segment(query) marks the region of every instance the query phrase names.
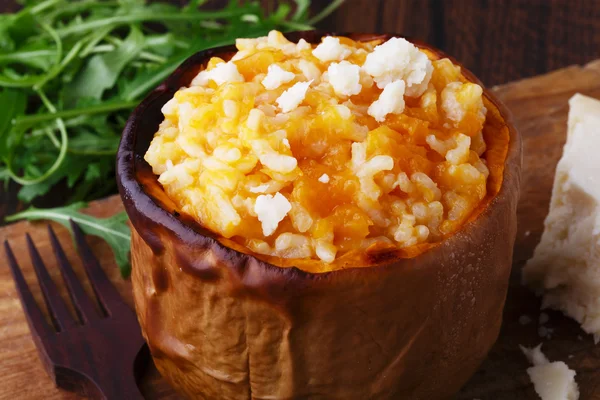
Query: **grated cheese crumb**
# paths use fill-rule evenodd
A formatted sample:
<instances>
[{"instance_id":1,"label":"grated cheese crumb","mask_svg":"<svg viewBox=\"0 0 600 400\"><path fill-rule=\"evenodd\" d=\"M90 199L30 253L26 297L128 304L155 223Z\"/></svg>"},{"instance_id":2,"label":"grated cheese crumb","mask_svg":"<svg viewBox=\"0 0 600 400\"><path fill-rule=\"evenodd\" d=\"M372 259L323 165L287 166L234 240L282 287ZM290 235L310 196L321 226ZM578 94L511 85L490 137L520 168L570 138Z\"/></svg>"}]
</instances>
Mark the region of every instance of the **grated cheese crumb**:
<instances>
[{"instance_id":1,"label":"grated cheese crumb","mask_svg":"<svg viewBox=\"0 0 600 400\"><path fill-rule=\"evenodd\" d=\"M349 96L358 94L362 89L360 82L360 66L352 64L347 61L343 61L339 63L332 63L327 70L329 82L332 86L336 94L339 95Z\"/></svg>"},{"instance_id":2,"label":"grated cheese crumb","mask_svg":"<svg viewBox=\"0 0 600 400\"><path fill-rule=\"evenodd\" d=\"M278 226L278 225L285 217L291 209L291 203L280 193L278 192L274 195L259 195L256 200L254 210L262 226L263 234L268 237L274 233Z\"/></svg>"},{"instance_id":3,"label":"grated cheese crumb","mask_svg":"<svg viewBox=\"0 0 600 400\"><path fill-rule=\"evenodd\" d=\"M296 46L296 50L298 51L311 50L312 48L311 44L309 43L304 39L300 39L297 44Z\"/></svg>"},{"instance_id":4,"label":"grated cheese crumb","mask_svg":"<svg viewBox=\"0 0 600 400\"><path fill-rule=\"evenodd\" d=\"M541 352L541 344L532 349L520 346L521 349L533 366L526 370L534 386L536 392L542 400L575 400L579 399L579 389L575 380L576 372L572 370L562 361L550 362L546 356Z\"/></svg>"},{"instance_id":5,"label":"grated cheese crumb","mask_svg":"<svg viewBox=\"0 0 600 400\"><path fill-rule=\"evenodd\" d=\"M319 177L318 181L322 183L328 183L330 180L330 178L328 174L324 174Z\"/></svg>"},{"instance_id":6,"label":"grated cheese crumb","mask_svg":"<svg viewBox=\"0 0 600 400\"><path fill-rule=\"evenodd\" d=\"M262 84L266 89L271 90L276 89L283 84L289 82L295 78L295 74L291 72L286 71L279 66L275 64L268 66L268 71L266 77L262 80Z\"/></svg>"},{"instance_id":7,"label":"grated cheese crumb","mask_svg":"<svg viewBox=\"0 0 600 400\"><path fill-rule=\"evenodd\" d=\"M384 121L387 114L393 113L394 114L399 114L403 112L405 107L404 95L405 89L405 83L401 80L397 80L385 87L378 100L372 103L368 110L368 114L374 117L379 122Z\"/></svg>"},{"instance_id":8,"label":"grated cheese crumb","mask_svg":"<svg viewBox=\"0 0 600 400\"><path fill-rule=\"evenodd\" d=\"M406 95L412 97L417 97L424 93L427 88L429 82L433 71L433 65L425 53L421 51L413 44L402 38L393 38L376 47L373 52L367 55L363 68L367 73L373 77L378 87L382 89L394 81L399 80L405 81L406 87Z\"/></svg>"},{"instance_id":9,"label":"grated cheese crumb","mask_svg":"<svg viewBox=\"0 0 600 400\"><path fill-rule=\"evenodd\" d=\"M218 63L216 67L208 71L205 70L200 72L191 82L191 86L206 86L211 79L219 86L226 83L237 82L244 82L244 77L239 72L236 65L231 62Z\"/></svg>"},{"instance_id":10,"label":"grated cheese crumb","mask_svg":"<svg viewBox=\"0 0 600 400\"><path fill-rule=\"evenodd\" d=\"M322 42L313 50L312 54L322 62L339 61L344 59L349 56L352 52L348 47L340 43L340 39L334 37L328 36L323 38Z\"/></svg>"},{"instance_id":11,"label":"grated cheese crumb","mask_svg":"<svg viewBox=\"0 0 600 400\"><path fill-rule=\"evenodd\" d=\"M295 84L291 87L285 91L278 97L276 101L278 105L284 113L290 112L298 107L300 103L304 100L306 93L309 87L313 80L306 82L299 82Z\"/></svg>"}]
</instances>

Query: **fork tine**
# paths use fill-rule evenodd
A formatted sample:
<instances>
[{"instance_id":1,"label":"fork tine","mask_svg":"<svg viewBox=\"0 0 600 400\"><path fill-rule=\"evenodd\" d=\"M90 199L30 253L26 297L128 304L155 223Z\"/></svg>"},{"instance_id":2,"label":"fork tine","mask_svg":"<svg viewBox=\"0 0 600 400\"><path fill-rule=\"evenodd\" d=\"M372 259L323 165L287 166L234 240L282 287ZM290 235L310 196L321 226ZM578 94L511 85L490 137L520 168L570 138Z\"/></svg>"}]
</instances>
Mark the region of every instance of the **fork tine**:
<instances>
[{"instance_id":1,"label":"fork tine","mask_svg":"<svg viewBox=\"0 0 600 400\"><path fill-rule=\"evenodd\" d=\"M115 287L106 275L100 264L89 246L81 229L74 221L70 220L71 225L79 255L82 261L91 284L97 296L107 313L115 312L117 308L125 304Z\"/></svg>"},{"instance_id":2,"label":"fork tine","mask_svg":"<svg viewBox=\"0 0 600 400\"><path fill-rule=\"evenodd\" d=\"M32 240L27 232L26 239L31 260L35 270L39 285L40 285L49 313L54 323L56 330L60 332L77 325L75 321L70 314L64 302L60 296L57 288L55 284L52 280L41 258L39 253Z\"/></svg>"},{"instance_id":3,"label":"fork tine","mask_svg":"<svg viewBox=\"0 0 600 400\"><path fill-rule=\"evenodd\" d=\"M4 244L5 251L10 269L21 301L22 306L25 312L26 318L31 331L40 338L49 336L54 334L54 332L45 320L43 315L36 302L24 278L8 242L5 239Z\"/></svg>"},{"instance_id":4,"label":"fork tine","mask_svg":"<svg viewBox=\"0 0 600 400\"><path fill-rule=\"evenodd\" d=\"M98 313L89 297L85 292L79 280L75 274L56 236L54 231L50 225L48 225L48 231L55 256L59 265L63 278L65 282L71 299L82 322L86 322L100 318L99 317Z\"/></svg>"}]
</instances>

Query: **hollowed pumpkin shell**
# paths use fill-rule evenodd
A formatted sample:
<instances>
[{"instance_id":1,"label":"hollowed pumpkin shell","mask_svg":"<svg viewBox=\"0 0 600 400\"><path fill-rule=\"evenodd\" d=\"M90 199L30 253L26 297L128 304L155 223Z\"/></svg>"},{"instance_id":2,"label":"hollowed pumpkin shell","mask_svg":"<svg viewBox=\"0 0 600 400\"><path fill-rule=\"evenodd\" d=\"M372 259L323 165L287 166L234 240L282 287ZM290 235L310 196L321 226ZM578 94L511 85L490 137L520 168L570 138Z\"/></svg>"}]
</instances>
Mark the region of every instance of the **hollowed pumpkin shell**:
<instances>
[{"instance_id":1,"label":"hollowed pumpkin shell","mask_svg":"<svg viewBox=\"0 0 600 400\"><path fill-rule=\"evenodd\" d=\"M487 89L483 92L489 114L483 131L489 146L487 157L491 173L488 186L490 194L459 232L415 255L405 251L374 252L362 258L360 267L315 274L293 267L281 268L253 256L248 250L227 247L224 241L177 211L142 158L163 117L160 110L179 88L187 85L212 56L229 57L236 49L232 46L200 52L190 58L140 104L130 118L122 136L117 163L120 193L134 228L132 238L133 290L138 318L158 369L177 390L194 399L445 399L457 391L477 369L498 336L512 260L521 164L521 142L505 108ZM290 39L318 43L325 32L301 32L285 35ZM343 34L355 40L389 39L391 35ZM448 56L430 46L414 42L442 57ZM463 74L469 81L480 82L463 67Z\"/></svg>"}]
</instances>

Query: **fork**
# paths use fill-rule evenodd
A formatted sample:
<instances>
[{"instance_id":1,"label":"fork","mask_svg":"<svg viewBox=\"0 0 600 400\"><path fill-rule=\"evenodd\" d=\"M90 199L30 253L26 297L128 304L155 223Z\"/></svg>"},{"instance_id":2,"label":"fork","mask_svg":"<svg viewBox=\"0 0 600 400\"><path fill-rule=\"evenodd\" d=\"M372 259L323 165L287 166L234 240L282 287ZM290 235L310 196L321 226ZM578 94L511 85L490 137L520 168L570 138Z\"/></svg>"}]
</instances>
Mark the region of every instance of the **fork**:
<instances>
[{"instance_id":1,"label":"fork","mask_svg":"<svg viewBox=\"0 0 600 400\"><path fill-rule=\"evenodd\" d=\"M41 360L47 372L58 387L95 399L143 399L136 383L136 376L140 372L145 360L138 356L145 342L141 334L136 315L122 299L116 289L108 279L87 243L82 231L74 222L70 221L79 255L99 304L100 312L85 292L83 286L76 276L51 226L47 227L51 245L78 319L73 318L61 296L29 234L25 235L29 252L45 302L51 318L52 326L48 324L25 281L8 241L3 242L7 258L28 323Z\"/></svg>"}]
</instances>

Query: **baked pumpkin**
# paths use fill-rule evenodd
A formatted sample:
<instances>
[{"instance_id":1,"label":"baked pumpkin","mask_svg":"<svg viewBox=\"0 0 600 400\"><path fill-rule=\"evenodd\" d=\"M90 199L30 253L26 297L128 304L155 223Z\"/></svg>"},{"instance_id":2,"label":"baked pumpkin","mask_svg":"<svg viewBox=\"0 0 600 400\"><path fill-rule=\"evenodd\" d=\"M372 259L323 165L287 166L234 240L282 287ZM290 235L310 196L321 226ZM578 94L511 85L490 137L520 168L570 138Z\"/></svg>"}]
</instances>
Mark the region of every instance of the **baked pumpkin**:
<instances>
[{"instance_id":1,"label":"baked pumpkin","mask_svg":"<svg viewBox=\"0 0 600 400\"><path fill-rule=\"evenodd\" d=\"M234 200L221 197L228 191L181 191L181 180L173 184L172 173L177 156L164 156L170 142L155 137L173 135L168 120L171 100L185 97L195 107L208 107L190 123L204 138L203 124L226 126L209 103L230 117L251 98L267 98L270 94L220 92L218 80L262 81L263 86L280 87L277 101L289 123L302 100L316 109L330 100L306 88L314 81L292 83L294 74L266 71L273 64L285 62L287 39L320 59L363 58L377 46L395 37L388 35L347 34L335 39L338 47L328 45L315 52L325 33L310 31L270 37L282 46L280 51L246 51L247 44L211 49L192 56L136 108L124 131L116 163L120 192L132 225L132 281L137 314L157 368L176 389L192 398L219 399L368 399L436 399L449 397L458 390L477 369L498 336L511 266L521 165L521 141L504 106L485 88L474 112L464 109L456 125L435 124L424 105L424 92L432 91L433 113L444 107L434 105L448 96L458 98L463 94L435 92L435 86L480 88L480 81L439 50L418 42L411 42L432 62L444 60L438 68L452 67L456 86L424 69L420 76L428 75L432 82L421 87L407 73L401 84L406 103L385 102L389 75L384 62L373 68L374 83L362 83L362 91L346 76L335 84L332 69L327 69L331 90L350 99L344 106L360 117L361 100L379 97L379 106L363 110L363 124L369 128L364 137L343 140L370 142L378 150L403 149L389 157L405 161L404 169L413 171L407 184L429 188L425 175L434 176L438 190L431 193L424 189L415 194L446 207L439 222L420 216L403 219L407 203L415 215L423 201L410 201L410 191L401 186L407 175L385 166L363 180L366 173L359 170L357 184L339 165L349 165L356 149L347 147L334 154L315 153L310 141L301 142L294 135L277 139L288 147L269 159L258 156L244 172L255 205L237 219L226 213ZM438 155L434 150L449 140L460 148L459 132L470 132L466 155ZM360 203L374 183L379 189L375 203L384 223ZM343 132L344 121L335 119L348 113L338 105L333 127L336 137L361 133L351 126ZM312 209L310 229L286 214L297 207ZM226 175L202 175L199 186L226 185ZM233 145L257 137L235 124ZM271 180L290 180L275 196L269 194ZM326 108L313 115L301 114L297 121L322 121ZM243 143L229 152L234 163L244 159ZM387 171L392 171L400 182L385 190ZM450 177L471 172L474 178L453 184ZM317 181L330 187L314 196ZM341 57L342 48L364 49ZM323 140L328 134L320 131L309 140ZM294 165L282 162L303 152ZM402 207L387 198L407 199ZM342 198L348 191L358 206ZM347 183L340 189L335 184L339 176ZM271 218L282 208L286 210L281 218ZM430 119L421 131L416 122ZM322 151L339 146L329 141ZM387 155L377 153L384 166ZM451 105L443 110L449 116L453 111ZM264 200L263 213L256 204ZM484 145L474 150L477 139ZM191 84L202 87L186 91ZM436 137L427 137L435 127ZM283 203L273 202L278 195Z\"/></svg>"}]
</instances>

